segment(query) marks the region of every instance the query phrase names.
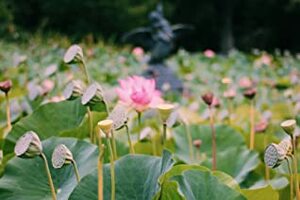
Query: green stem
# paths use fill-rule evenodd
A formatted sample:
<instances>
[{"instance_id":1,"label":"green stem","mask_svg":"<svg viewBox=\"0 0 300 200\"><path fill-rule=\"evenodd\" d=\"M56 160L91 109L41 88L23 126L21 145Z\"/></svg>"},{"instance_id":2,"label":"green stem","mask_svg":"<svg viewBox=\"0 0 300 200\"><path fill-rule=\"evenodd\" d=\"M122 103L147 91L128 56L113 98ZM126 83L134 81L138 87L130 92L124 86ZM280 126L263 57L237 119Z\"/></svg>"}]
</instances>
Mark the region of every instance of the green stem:
<instances>
[{"instance_id":1,"label":"green stem","mask_svg":"<svg viewBox=\"0 0 300 200\"><path fill-rule=\"evenodd\" d=\"M250 150L253 150L255 145L255 130L254 125L255 127L254 111L254 100L251 100L250 109L250 144L249 146Z\"/></svg>"},{"instance_id":2,"label":"green stem","mask_svg":"<svg viewBox=\"0 0 300 200\"><path fill-rule=\"evenodd\" d=\"M142 113L141 112L137 112L138 116L138 139L136 140L140 141L141 127L141 117Z\"/></svg>"},{"instance_id":3,"label":"green stem","mask_svg":"<svg viewBox=\"0 0 300 200\"><path fill-rule=\"evenodd\" d=\"M51 190L52 196L52 200L56 200L56 194L55 189L51 175L48 164L46 156L45 156L42 152L40 156L43 160L45 165L46 172L48 177L49 185Z\"/></svg>"},{"instance_id":4,"label":"green stem","mask_svg":"<svg viewBox=\"0 0 300 200\"><path fill-rule=\"evenodd\" d=\"M117 156L116 141L114 136L114 132L112 130L111 133L111 138L112 142L113 154L114 160L117 160Z\"/></svg>"},{"instance_id":5,"label":"green stem","mask_svg":"<svg viewBox=\"0 0 300 200\"><path fill-rule=\"evenodd\" d=\"M76 177L77 182L79 183L80 181L80 177L77 165L75 161L76 160L72 160L72 163Z\"/></svg>"},{"instance_id":6,"label":"green stem","mask_svg":"<svg viewBox=\"0 0 300 200\"><path fill-rule=\"evenodd\" d=\"M129 132L129 128L126 122L125 126L126 132L128 139L128 143L130 148L130 152L131 154L135 154L135 153L131 140Z\"/></svg>"},{"instance_id":7,"label":"green stem","mask_svg":"<svg viewBox=\"0 0 300 200\"><path fill-rule=\"evenodd\" d=\"M154 156L158 155L157 154L157 150L155 140L155 136L152 136L151 140L152 146L152 151Z\"/></svg>"},{"instance_id":8,"label":"green stem","mask_svg":"<svg viewBox=\"0 0 300 200\"><path fill-rule=\"evenodd\" d=\"M90 83L90 79L87 71L87 67L85 61L83 60L81 64L83 72L85 76L86 82L88 85Z\"/></svg>"},{"instance_id":9,"label":"green stem","mask_svg":"<svg viewBox=\"0 0 300 200\"><path fill-rule=\"evenodd\" d=\"M294 197L293 192L293 180L294 182L293 178L293 174L291 169L291 165L287 157L286 162L287 160L288 169L290 177L290 200L293 200L293 195Z\"/></svg>"},{"instance_id":10,"label":"green stem","mask_svg":"<svg viewBox=\"0 0 300 200\"><path fill-rule=\"evenodd\" d=\"M94 145L95 141L94 135L93 124L93 118L91 110L89 106L88 105L87 109L89 124L89 131L91 143L93 143Z\"/></svg>"},{"instance_id":11,"label":"green stem","mask_svg":"<svg viewBox=\"0 0 300 200\"><path fill-rule=\"evenodd\" d=\"M8 130L11 130L11 119L10 108L9 97L8 93L5 93L6 103L6 110L7 124Z\"/></svg>"},{"instance_id":12,"label":"green stem","mask_svg":"<svg viewBox=\"0 0 300 200\"><path fill-rule=\"evenodd\" d=\"M98 138L98 147L99 151L98 166L98 200L103 200L103 163L104 149L104 145L102 143L101 133L98 131L99 134L97 134Z\"/></svg>"},{"instance_id":13,"label":"green stem","mask_svg":"<svg viewBox=\"0 0 300 200\"><path fill-rule=\"evenodd\" d=\"M191 133L188 125L186 124L184 124L185 130L187 136L189 147L190 160L192 161L194 156L192 155L194 155L193 150L193 143Z\"/></svg>"},{"instance_id":14,"label":"green stem","mask_svg":"<svg viewBox=\"0 0 300 200\"><path fill-rule=\"evenodd\" d=\"M213 111L211 106L209 106L210 116L210 124L212 135L212 170L216 170L217 169L216 152L216 135L214 125L214 120Z\"/></svg>"},{"instance_id":15,"label":"green stem","mask_svg":"<svg viewBox=\"0 0 300 200\"><path fill-rule=\"evenodd\" d=\"M110 163L111 179L111 200L115 200L115 171L114 166L113 151L112 146L110 140L108 140L108 145L110 150L111 160L110 158Z\"/></svg>"},{"instance_id":16,"label":"green stem","mask_svg":"<svg viewBox=\"0 0 300 200\"><path fill-rule=\"evenodd\" d=\"M290 136L292 137L293 153L294 154L293 156L294 172L295 185L296 195L297 200L300 200L299 182L298 177L297 155L296 140L295 135L292 135L294 136Z\"/></svg>"},{"instance_id":17,"label":"green stem","mask_svg":"<svg viewBox=\"0 0 300 200\"><path fill-rule=\"evenodd\" d=\"M167 128L167 126L166 122L163 122L163 133L161 141L163 147L163 149L166 141Z\"/></svg>"}]
</instances>

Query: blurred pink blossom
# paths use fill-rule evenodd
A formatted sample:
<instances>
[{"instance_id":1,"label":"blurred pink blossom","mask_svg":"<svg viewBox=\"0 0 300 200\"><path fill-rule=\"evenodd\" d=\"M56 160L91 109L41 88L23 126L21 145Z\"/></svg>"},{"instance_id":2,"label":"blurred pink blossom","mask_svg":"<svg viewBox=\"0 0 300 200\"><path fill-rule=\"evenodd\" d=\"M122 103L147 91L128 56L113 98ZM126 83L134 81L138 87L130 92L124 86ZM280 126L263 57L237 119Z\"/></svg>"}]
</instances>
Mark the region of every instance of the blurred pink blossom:
<instances>
[{"instance_id":1,"label":"blurred pink blossom","mask_svg":"<svg viewBox=\"0 0 300 200\"><path fill-rule=\"evenodd\" d=\"M155 88L155 80L153 79L146 79L143 77L137 76L133 76L131 77L127 77L129 78L123 80L119 80L119 83L120 87L116 88L116 91L119 97L120 102L134 109L138 112L142 112L148 109L149 108L153 108L162 103L164 101L161 97L161 93L157 90Z\"/></svg>"},{"instance_id":2,"label":"blurred pink blossom","mask_svg":"<svg viewBox=\"0 0 300 200\"><path fill-rule=\"evenodd\" d=\"M224 91L223 95L225 98L232 99L236 96L236 90L232 88L229 89L225 91Z\"/></svg>"},{"instance_id":3,"label":"blurred pink blossom","mask_svg":"<svg viewBox=\"0 0 300 200\"><path fill-rule=\"evenodd\" d=\"M53 90L53 89L55 85L54 81L50 80L51 79L47 79L43 81L41 85L42 89L42 91L41 91L43 95L44 95L48 93Z\"/></svg>"},{"instance_id":4,"label":"blurred pink blossom","mask_svg":"<svg viewBox=\"0 0 300 200\"><path fill-rule=\"evenodd\" d=\"M213 58L215 56L215 52L213 50L209 49L208 49L203 52L204 56L208 57L209 58Z\"/></svg>"},{"instance_id":5,"label":"blurred pink blossom","mask_svg":"<svg viewBox=\"0 0 300 200\"><path fill-rule=\"evenodd\" d=\"M256 59L254 63L256 67L257 66L260 66L265 65L270 66L272 63L272 56L266 53L263 53L260 57Z\"/></svg>"},{"instance_id":6,"label":"blurred pink blossom","mask_svg":"<svg viewBox=\"0 0 300 200\"><path fill-rule=\"evenodd\" d=\"M132 50L132 54L136 56L137 57L142 57L144 54L144 50L140 47L136 47Z\"/></svg>"},{"instance_id":7,"label":"blurred pink blossom","mask_svg":"<svg viewBox=\"0 0 300 200\"><path fill-rule=\"evenodd\" d=\"M239 87L244 88L250 88L254 85L253 84L252 80L248 77L242 77L239 81Z\"/></svg>"}]
</instances>

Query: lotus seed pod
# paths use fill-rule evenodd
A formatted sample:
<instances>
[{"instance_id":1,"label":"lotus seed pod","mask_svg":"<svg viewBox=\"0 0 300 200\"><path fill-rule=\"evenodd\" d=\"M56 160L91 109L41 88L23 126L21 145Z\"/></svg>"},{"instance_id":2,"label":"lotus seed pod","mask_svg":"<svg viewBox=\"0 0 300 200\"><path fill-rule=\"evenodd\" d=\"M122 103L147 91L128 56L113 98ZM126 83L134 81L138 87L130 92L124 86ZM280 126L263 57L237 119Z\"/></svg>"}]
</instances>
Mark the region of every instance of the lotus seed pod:
<instances>
[{"instance_id":1,"label":"lotus seed pod","mask_svg":"<svg viewBox=\"0 0 300 200\"><path fill-rule=\"evenodd\" d=\"M209 92L203 95L202 96L203 101L209 106L212 104L214 97L213 93Z\"/></svg>"},{"instance_id":2,"label":"lotus seed pod","mask_svg":"<svg viewBox=\"0 0 300 200\"><path fill-rule=\"evenodd\" d=\"M173 104L169 104L165 103L166 104L161 104L157 106L157 109L163 122L166 122L169 117L173 111L175 107Z\"/></svg>"},{"instance_id":3,"label":"lotus seed pod","mask_svg":"<svg viewBox=\"0 0 300 200\"><path fill-rule=\"evenodd\" d=\"M200 149L202 142L202 141L203 140L197 139L193 141L193 146L197 148L198 149Z\"/></svg>"},{"instance_id":4,"label":"lotus seed pod","mask_svg":"<svg viewBox=\"0 0 300 200\"><path fill-rule=\"evenodd\" d=\"M292 119L288 120L287 120L281 123L281 126L282 128L287 134L292 135L293 135L296 125L296 120Z\"/></svg>"},{"instance_id":5,"label":"lotus seed pod","mask_svg":"<svg viewBox=\"0 0 300 200\"><path fill-rule=\"evenodd\" d=\"M64 96L66 100L72 100L77 98L83 95L83 94L85 87L84 83L82 81L78 80L74 80L67 84L67 85L64 91L63 92L63 96Z\"/></svg>"},{"instance_id":6,"label":"lotus seed pod","mask_svg":"<svg viewBox=\"0 0 300 200\"><path fill-rule=\"evenodd\" d=\"M222 79L222 83L226 85L228 85L232 83L232 81L229 77L225 77Z\"/></svg>"},{"instance_id":7,"label":"lotus seed pod","mask_svg":"<svg viewBox=\"0 0 300 200\"><path fill-rule=\"evenodd\" d=\"M14 150L16 156L24 158L33 158L33 157L41 155L42 151L42 145L40 140L38 136L35 132L31 131L29 131L24 134L24 135L20 137L16 143Z\"/></svg>"},{"instance_id":8,"label":"lotus seed pod","mask_svg":"<svg viewBox=\"0 0 300 200\"><path fill-rule=\"evenodd\" d=\"M113 128L114 130L118 130L120 129L127 123L128 119L128 109L124 106L120 104L117 104L111 112L107 118L113 121Z\"/></svg>"},{"instance_id":9,"label":"lotus seed pod","mask_svg":"<svg viewBox=\"0 0 300 200\"><path fill-rule=\"evenodd\" d=\"M257 92L255 88L250 88L248 89L243 93L244 97L245 97L251 100L252 99L255 97L256 93Z\"/></svg>"},{"instance_id":10,"label":"lotus seed pod","mask_svg":"<svg viewBox=\"0 0 300 200\"><path fill-rule=\"evenodd\" d=\"M66 52L64 56L64 62L68 64L78 63L83 62L83 55L82 48L80 46L76 45L72 45Z\"/></svg>"},{"instance_id":11,"label":"lotus seed pod","mask_svg":"<svg viewBox=\"0 0 300 200\"><path fill-rule=\"evenodd\" d=\"M105 133L107 137L109 137L112 129L113 123L113 121L109 119L105 119L107 120L103 120L99 122L98 123L98 127Z\"/></svg>"},{"instance_id":12,"label":"lotus seed pod","mask_svg":"<svg viewBox=\"0 0 300 200\"><path fill-rule=\"evenodd\" d=\"M58 144L60 145L57 145L53 152L52 157L52 164L55 169L63 167L66 164L71 164L74 160L73 161L73 156L70 150L63 144Z\"/></svg>"},{"instance_id":13,"label":"lotus seed pod","mask_svg":"<svg viewBox=\"0 0 300 200\"><path fill-rule=\"evenodd\" d=\"M281 141L278 145L279 146L284 150L286 156L292 155L292 153L293 149L291 140L288 138L289 139L285 139Z\"/></svg>"},{"instance_id":14,"label":"lotus seed pod","mask_svg":"<svg viewBox=\"0 0 300 200\"><path fill-rule=\"evenodd\" d=\"M267 166L271 168L275 168L279 166L286 157L286 153L284 149L278 145L273 143L269 145L268 145L265 150L264 155L264 161Z\"/></svg>"},{"instance_id":15,"label":"lotus seed pod","mask_svg":"<svg viewBox=\"0 0 300 200\"><path fill-rule=\"evenodd\" d=\"M99 103L104 101L103 91L101 85L97 83L93 83L87 88L82 97L82 101L81 102L83 105Z\"/></svg>"},{"instance_id":16,"label":"lotus seed pod","mask_svg":"<svg viewBox=\"0 0 300 200\"><path fill-rule=\"evenodd\" d=\"M0 82L0 90L5 93L8 93L12 87L12 81L10 80L7 80Z\"/></svg>"}]
</instances>

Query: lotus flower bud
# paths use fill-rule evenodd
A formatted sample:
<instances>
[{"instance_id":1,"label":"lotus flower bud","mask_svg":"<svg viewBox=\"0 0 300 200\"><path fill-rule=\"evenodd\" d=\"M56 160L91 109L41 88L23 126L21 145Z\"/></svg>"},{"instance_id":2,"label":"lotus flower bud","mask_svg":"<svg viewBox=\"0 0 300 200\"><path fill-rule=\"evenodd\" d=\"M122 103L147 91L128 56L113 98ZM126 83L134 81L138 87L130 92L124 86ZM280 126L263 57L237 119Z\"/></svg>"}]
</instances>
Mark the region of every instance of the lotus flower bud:
<instances>
[{"instance_id":1,"label":"lotus flower bud","mask_svg":"<svg viewBox=\"0 0 300 200\"><path fill-rule=\"evenodd\" d=\"M209 92L207 93L202 96L203 101L209 106L211 106L211 105L213 101L214 97L213 93Z\"/></svg>"},{"instance_id":2,"label":"lotus flower bud","mask_svg":"<svg viewBox=\"0 0 300 200\"><path fill-rule=\"evenodd\" d=\"M82 97L82 101L81 102L83 105L99 103L104 101L103 91L101 85L97 83L93 83L87 88Z\"/></svg>"},{"instance_id":3,"label":"lotus flower bud","mask_svg":"<svg viewBox=\"0 0 300 200\"><path fill-rule=\"evenodd\" d=\"M99 122L98 121L98 126L102 131L103 132L105 133L108 138L110 136L113 124L113 121L109 119L105 119L107 120L103 120Z\"/></svg>"},{"instance_id":4,"label":"lotus flower bud","mask_svg":"<svg viewBox=\"0 0 300 200\"><path fill-rule=\"evenodd\" d=\"M0 90L5 93L8 93L10 90L12 86L12 81L10 80L6 80L1 82L0 83Z\"/></svg>"},{"instance_id":5,"label":"lotus flower bud","mask_svg":"<svg viewBox=\"0 0 300 200\"><path fill-rule=\"evenodd\" d=\"M228 85L232 83L232 81L229 77L225 77L222 79L222 83L226 85Z\"/></svg>"},{"instance_id":6,"label":"lotus flower bud","mask_svg":"<svg viewBox=\"0 0 300 200\"><path fill-rule=\"evenodd\" d=\"M122 128L127 123L128 119L128 111L126 107L120 104L117 104L114 108L110 113L108 117L108 119L112 120L113 122L113 128L114 130L118 130Z\"/></svg>"},{"instance_id":7,"label":"lotus flower bud","mask_svg":"<svg viewBox=\"0 0 300 200\"><path fill-rule=\"evenodd\" d=\"M288 120L287 120L281 123L281 126L284 131L289 135L293 135L296 125L296 120L292 119Z\"/></svg>"},{"instance_id":8,"label":"lotus flower bud","mask_svg":"<svg viewBox=\"0 0 300 200\"><path fill-rule=\"evenodd\" d=\"M64 62L68 64L78 63L83 62L83 53L81 47L77 45L71 45L73 46L69 47L64 56Z\"/></svg>"},{"instance_id":9,"label":"lotus flower bud","mask_svg":"<svg viewBox=\"0 0 300 200\"><path fill-rule=\"evenodd\" d=\"M268 145L265 150L264 157L264 161L267 166L271 168L275 168L278 167L287 156L286 155L286 151L280 146L276 144L272 143L273 144Z\"/></svg>"},{"instance_id":10,"label":"lotus flower bud","mask_svg":"<svg viewBox=\"0 0 300 200\"><path fill-rule=\"evenodd\" d=\"M63 96L64 96L66 100L72 100L79 97L83 95L83 92L85 87L82 81L78 80L74 80L67 84L67 85L64 91L63 92Z\"/></svg>"},{"instance_id":11,"label":"lotus flower bud","mask_svg":"<svg viewBox=\"0 0 300 200\"><path fill-rule=\"evenodd\" d=\"M195 148L200 149L202 142L202 140L198 139L196 140L194 140L193 143L194 147L197 147Z\"/></svg>"},{"instance_id":12,"label":"lotus flower bud","mask_svg":"<svg viewBox=\"0 0 300 200\"><path fill-rule=\"evenodd\" d=\"M157 109L163 122L166 122L169 117L173 111L175 107L174 105L170 104L161 104L157 106Z\"/></svg>"},{"instance_id":13,"label":"lotus flower bud","mask_svg":"<svg viewBox=\"0 0 300 200\"><path fill-rule=\"evenodd\" d=\"M74 160L73 161L73 156L70 150L63 144L58 144L60 145L57 145L53 152L52 157L52 164L55 169L63 167L66 164L71 164Z\"/></svg>"},{"instance_id":14,"label":"lotus flower bud","mask_svg":"<svg viewBox=\"0 0 300 200\"><path fill-rule=\"evenodd\" d=\"M29 131L24 134L24 135L20 137L16 143L14 150L16 156L24 158L32 158L36 156L38 156L42 154L42 145L40 140L38 136L35 132L31 131Z\"/></svg>"},{"instance_id":15,"label":"lotus flower bud","mask_svg":"<svg viewBox=\"0 0 300 200\"><path fill-rule=\"evenodd\" d=\"M251 100L252 99L255 97L256 93L256 89L255 88L251 88L249 89L248 89L243 93L244 97L245 97Z\"/></svg>"}]
</instances>

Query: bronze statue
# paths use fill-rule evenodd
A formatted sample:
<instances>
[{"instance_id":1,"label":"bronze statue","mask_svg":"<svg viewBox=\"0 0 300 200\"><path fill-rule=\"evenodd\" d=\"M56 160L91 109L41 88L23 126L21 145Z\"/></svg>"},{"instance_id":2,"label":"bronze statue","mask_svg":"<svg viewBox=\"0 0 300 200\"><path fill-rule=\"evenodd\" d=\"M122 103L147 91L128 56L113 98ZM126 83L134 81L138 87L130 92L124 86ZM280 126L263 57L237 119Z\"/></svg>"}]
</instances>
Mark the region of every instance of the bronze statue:
<instances>
[{"instance_id":1,"label":"bronze statue","mask_svg":"<svg viewBox=\"0 0 300 200\"><path fill-rule=\"evenodd\" d=\"M176 52L176 42L180 39L187 33L194 29L192 26L179 24L173 26L164 18L162 4L158 4L156 10L152 11L149 15L150 27L143 27L135 29L126 34L122 37L122 41L133 44L133 45L142 47L145 50L151 52L151 56L149 62L149 69L143 74L147 77L152 77L156 79L158 88L162 90L165 85L169 85L170 89L173 90L182 91L183 88L182 83L176 76L171 69L167 68L163 63L164 60L173 53Z\"/></svg>"}]
</instances>

